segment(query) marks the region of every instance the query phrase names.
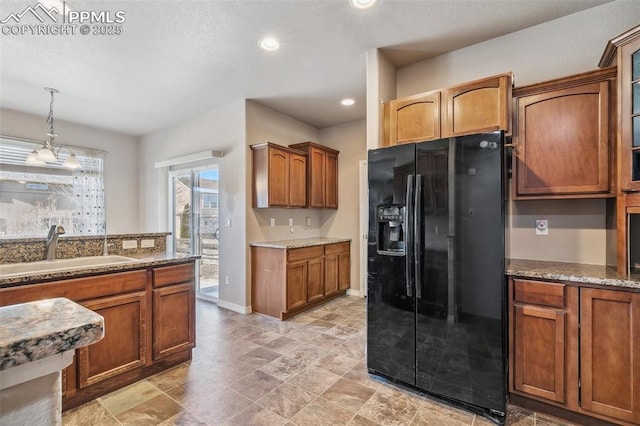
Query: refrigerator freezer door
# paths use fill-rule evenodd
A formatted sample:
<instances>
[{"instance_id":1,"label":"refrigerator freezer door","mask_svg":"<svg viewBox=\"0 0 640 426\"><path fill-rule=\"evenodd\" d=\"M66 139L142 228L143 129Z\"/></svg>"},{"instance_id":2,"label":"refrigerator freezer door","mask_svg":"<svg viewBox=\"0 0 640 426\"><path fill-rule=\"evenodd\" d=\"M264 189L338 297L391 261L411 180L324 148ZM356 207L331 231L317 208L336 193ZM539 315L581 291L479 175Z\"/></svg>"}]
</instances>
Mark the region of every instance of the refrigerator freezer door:
<instances>
[{"instance_id":1,"label":"refrigerator freezer door","mask_svg":"<svg viewBox=\"0 0 640 426\"><path fill-rule=\"evenodd\" d=\"M414 182L415 168L415 145L400 145L398 146L369 151L368 162L369 184L369 210L367 298L367 365L370 370L396 380L415 385L415 305L412 286L411 273L407 277L407 271L412 271L411 267L407 268L407 262L412 261L410 245L405 244L406 251L402 256L379 253L378 247L386 245L378 239L387 237L385 232L381 232L376 215L381 206L397 206L407 212L403 230L409 230L412 217L409 211L414 202L407 200L407 193L412 194L414 188L406 184Z\"/></svg>"}]
</instances>

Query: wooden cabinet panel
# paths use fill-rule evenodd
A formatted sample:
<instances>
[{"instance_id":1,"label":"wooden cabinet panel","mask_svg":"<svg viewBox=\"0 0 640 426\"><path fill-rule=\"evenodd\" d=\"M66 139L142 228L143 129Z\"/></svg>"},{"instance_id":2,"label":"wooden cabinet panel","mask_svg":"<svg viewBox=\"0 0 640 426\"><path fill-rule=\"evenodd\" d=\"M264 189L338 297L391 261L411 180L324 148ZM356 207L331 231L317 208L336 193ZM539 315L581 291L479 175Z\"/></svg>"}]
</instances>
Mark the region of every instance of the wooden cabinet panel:
<instances>
[{"instance_id":1,"label":"wooden cabinet panel","mask_svg":"<svg viewBox=\"0 0 640 426\"><path fill-rule=\"evenodd\" d=\"M610 81L615 75L614 69L587 73L522 88L515 90L518 115L514 157L514 199L539 198L587 198L608 197L613 195L610 162L612 155L610 146L612 103L610 97Z\"/></svg>"},{"instance_id":2,"label":"wooden cabinet panel","mask_svg":"<svg viewBox=\"0 0 640 426\"><path fill-rule=\"evenodd\" d=\"M442 132L442 137L447 137L500 130L508 130L510 122L511 75L500 75L449 88L444 91L446 114Z\"/></svg>"},{"instance_id":3,"label":"wooden cabinet panel","mask_svg":"<svg viewBox=\"0 0 640 426\"><path fill-rule=\"evenodd\" d=\"M169 285L173 285L184 282L193 282L194 276L194 265L190 263L191 264L185 264L153 268L153 287L161 287Z\"/></svg>"},{"instance_id":4,"label":"wooden cabinet panel","mask_svg":"<svg viewBox=\"0 0 640 426\"><path fill-rule=\"evenodd\" d=\"M105 337L95 344L78 349L78 368L79 387L83 388L133 369L142 367L146 364L147 332L147 297L145 292L134 293L103 298L82 302L83 306L96 312L104 317L105 331Z\"/></svg>"},{"instance_id":5,"label":"wooden cabinet panel","mask_svg":"<svg viewBox=\"0 0 640 426\"><path fill-rule=\"evenodd\" d=\"M312 147L309 151L310 172L309 170L309 206L321 208L325 206L325 190L326 168L326 153L323 151Z\"/></svg>"},{"instance_id":6,"label":"wooden cabinet panel","mask_svg":"<svg viewBox=\"0 0 640 426\"><path fill-rule=\"evenodd\" d=\"M513 279L514 293L514 301L522 303L564 308L565 304L565 285L561 284L527 280Z\"/></svg>"},{"instance_id":7,"label":"wooden cabinet panel","mask_svg":"<svg viewBox=\"0 0 640 426\"><path fill-rule=\"evenodd\" d=\"M307 162L305 153L294 149L267 142L250 146L253 152L253 207L261 208L274 207L297 207L306 205L306 176Z\"/></svg>"},{"instance_id":8,"label":"wooden cabinet panel","mask_svg":"<svg viewBox=\"0 0 640 426\"><path fill-rule=\"evenodd\" d=\"M307 269L308 274L307 279L307 302L311 302L324 297L324 260L321 256L320 258L310 260L306 263L308 264Z\"/></svg>"},{"instance_id":9,"label":"wooden cabinet panel","mask_svg":"<svg viewBox=\"0 0 640 426\"><path fill-rule=\"evenodd\" d=\"M325 207L337 209L338 207L338 155L328 151L326 158L325 193Z\"/></svg>"},{"instance_id":10,"label":"wooden cabinet panel","mask_svg":"<svg viewBox=\"0 0 640 426\"><path fill-rule=\"evenodd\" d=\"M329 255L325 255L324 263L325 267L324 278L324 287L325 295L330 295L334 294L338 291L339 273L339 260L338 255L334 254Z\"/></svg>"},{"instance_id":11,"label":"wooden cabinet panel","mask_svg":"<svg viewBox=\"0 0 640 426\"><path fill-rule=\"evenodd\" d=\"M388 145L435 140L440 138L440 92L431 92L393 100L388 103L389 123L389 138Z\"/></svg>"},{"instance_id":12,"label":"wooden cabinet panel","mask_svg":"<svg viewBox=\"0 0 640 426\"><path fill-rule=\"evenodd\" d=\"M581 405L583 409L629 422L640 423L640 293L583 288L581 294Z\"/></svg>"},{"instance_id":13,"label":"wooden cabinet panel","mask_svg":"<svg viewBox=\"0 0 640 426\"><path fill-rule=\"evenodd\" d=\"M153 290L153 359L157 360L195 346L195 297L194 284L190 283L174 285Z\"/></svg>"},{"instance_id":14,"label":"wooden cabinet panel","mask_svg":"<svg viewBox=\"0 0 640 426\"><path fill-rule=\"evenodd\" d=\"M339 254L339 264L338 287L339 291L346 290L350 288L350 275L351 271L350 264L350 256L349 252Z\"/></svg>"},{"instance_id":15,"label":"wooden cabinet panel","mask_svg":"<svg viewBox=\"0 0 640 426\"><path fill-rule=\"evenodd\" d=\"M287 311L303 306L307 303L307 287L308 265L307 261L298 262L287 264L286 291Z\"/></svg>"},{"instance_id":16,"label":"wooden cabinet panel","mask_svg":"<svg viewBox=\"0 0 640 426\"><path fill-rule=\"evenodd\" d=\"M515 349L514 370L514 388L519 391L563 404L565 400L565 312L553 309L520 305L515 305L513 310L514 332L515 339L513 343Z\"/></svg>"},{"instance_id":17,"label":"wooden cabinet panel","mask_svg":"<svg viewBox=\"0 0 640 426\"><path fill-rule=\"evenodd\" d=\"M314 246L299 248L291 249L287 250L287 262L293 262L305 259L317 258L323 256L324 252L324 249L322 245Z\"/></svg>"},{"instance_id":18,"label":"wooden cabinet panel","mask_svg":"<svg viewBox=\"0 0 640 426\"><path fill-rule=\"evenodd\" d=\"M306 153L308 158L307 173L307 207L314 208L338 208L338 157L339 151L311 142L305 142L291 145L289 147Z\"/></svg>"}]
</instances>

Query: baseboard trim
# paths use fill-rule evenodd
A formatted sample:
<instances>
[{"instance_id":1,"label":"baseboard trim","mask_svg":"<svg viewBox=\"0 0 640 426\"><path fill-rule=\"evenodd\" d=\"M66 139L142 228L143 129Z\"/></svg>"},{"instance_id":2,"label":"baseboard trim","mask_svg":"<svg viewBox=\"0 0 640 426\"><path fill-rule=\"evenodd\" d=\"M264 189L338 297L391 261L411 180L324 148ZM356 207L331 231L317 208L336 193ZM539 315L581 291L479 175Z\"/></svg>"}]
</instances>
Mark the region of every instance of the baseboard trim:
<instances>
[{"instance_id":1,"label":"baseboard trim","mask_svg":"<svg viewBox=\"0 0 640 426\"><path fill-rule=\"evenodd\" d=\"M248 314L252 313L252 308L249 304L249 306L244 306L236 304L226 301L218 299L217 304L219 307L231 310L232 311L243 314Z\"/></svg>"},{"instance_id":2,"label":"baseboard trim","mask_svg":"<svg viewBox=\"0 0 640 426\"><path fill-rule=\"evenodd\" d=\"M347 289L347 293L345 293L349 296L363 297L362 292L361 294L360 290L351 289Z\"/></svg>"}]
</instances>

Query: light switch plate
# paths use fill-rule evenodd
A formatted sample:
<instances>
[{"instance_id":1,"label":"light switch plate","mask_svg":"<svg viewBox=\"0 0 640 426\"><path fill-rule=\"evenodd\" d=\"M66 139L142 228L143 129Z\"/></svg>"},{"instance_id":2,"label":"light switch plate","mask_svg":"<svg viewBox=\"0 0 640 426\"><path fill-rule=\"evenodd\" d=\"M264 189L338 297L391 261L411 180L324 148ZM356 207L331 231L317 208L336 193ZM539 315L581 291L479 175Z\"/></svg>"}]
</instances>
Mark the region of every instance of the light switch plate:
<instances>
[{"instance_id":1,"label":"light switch plate","mask_svg":"<svg viewBox=\"0 0 640 426\"><path fill-rule=\"evenodd\" d=\"M306 217L306 224L307 226L311 226L311 217Z\"/></svg>"},{"instance_id":2,"label":"light switch plate","mask_svg":"<svg viewBox=\"0 0 640 426\"><path fill-rule=\"evenodd\" d=\"M137 249L138 247L137 240L123 240L122 243L122 248L125 249Z\"/></svg>"},{"instance_id":3,"label":"light switch plate","mask_svg":"<svg viewBox=\"0 0 640 426\"><path fill-rule=\"evenodd\" d=\"M293 226L294 222L293 224L293 219L291 216L288 220L288 223L290 227Z\"/></svg>"},{"instance_id":4,"label":"light switch plate","mask_svg":"<svg viewBox=\"0 0 640 426\"><path fill-rule=\"evenodd\" d=\"M270 225L271 227L275 227L276 223L275 218L270 218Z\"/></svg>"}]
</instances>

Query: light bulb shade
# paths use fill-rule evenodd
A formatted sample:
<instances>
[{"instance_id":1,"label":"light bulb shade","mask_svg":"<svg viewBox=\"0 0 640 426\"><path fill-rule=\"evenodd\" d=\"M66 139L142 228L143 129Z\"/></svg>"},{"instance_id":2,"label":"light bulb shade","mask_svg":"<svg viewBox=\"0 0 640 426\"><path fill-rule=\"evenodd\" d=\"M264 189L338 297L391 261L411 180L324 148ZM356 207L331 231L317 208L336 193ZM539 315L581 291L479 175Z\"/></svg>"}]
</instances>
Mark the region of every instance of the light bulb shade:
<instances>
[{"instance_id":1,"label":"light bulb shade","mask_svg":"<svg viewBox=\"0 0 640 426\"><path fill-rule=\"evenodd\" d=\"M26 163L29 164L43 164L43 162L38 160L38 153L36 149L34 147L34 149L28 156L26 160Z\"/></svg>"},{"instance_id":2,"label":"light bulb shade","mask_svg":"<svg viewBox=\"0 0 640 426\"><path fill-rule=\"evenodd\" d=\"M66 159L63 164L63 166L71 169L75 169L80 168L80 164L77 157L72 151L71 153Z\"/></svg>"},{"instance_id":3,"label":"light bulb shade","mask_svg":"<svg viewBox=\"0 0 640 426\"><path fill-rule=\"evenodd\" d=\"M37 150L37 160L40 161L49 163L56 162L57 160L52 150L44 146L43 147Z\"/></svg>"}]
</instances>

